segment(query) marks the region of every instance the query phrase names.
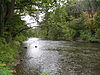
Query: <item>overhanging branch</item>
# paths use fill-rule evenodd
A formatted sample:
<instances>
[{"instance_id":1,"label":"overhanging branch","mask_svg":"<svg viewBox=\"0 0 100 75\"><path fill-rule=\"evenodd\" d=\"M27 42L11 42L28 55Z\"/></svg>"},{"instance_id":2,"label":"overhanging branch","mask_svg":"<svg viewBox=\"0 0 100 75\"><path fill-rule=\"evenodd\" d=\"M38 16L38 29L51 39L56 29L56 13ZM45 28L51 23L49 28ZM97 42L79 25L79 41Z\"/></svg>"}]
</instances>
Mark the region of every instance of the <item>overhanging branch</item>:
<instances>
[{"instance_id":1,"label":"overhanging branch","mask_svg":"<svg viewBox=\"0 0 100 75\"><path fill-rule=\"evenodd\" d=\"M25 30L31 29L33 27L26 27L24 28L23 28L18 31L14 34L13 33L12 37L16 37L17 35Z\"/></svg>"}]
</instances>

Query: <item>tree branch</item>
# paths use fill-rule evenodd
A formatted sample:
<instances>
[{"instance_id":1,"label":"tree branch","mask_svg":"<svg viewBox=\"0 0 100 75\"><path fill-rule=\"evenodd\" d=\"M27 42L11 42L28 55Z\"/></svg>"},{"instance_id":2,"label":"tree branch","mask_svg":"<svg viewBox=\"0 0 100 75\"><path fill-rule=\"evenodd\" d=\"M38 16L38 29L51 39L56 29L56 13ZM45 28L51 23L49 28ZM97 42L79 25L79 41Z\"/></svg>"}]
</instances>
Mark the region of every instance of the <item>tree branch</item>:
<instances>
[{"instance_id":1,"label":"tree branch","mask_svg":"<svg viewBox=\"0 0 100 75\"><path fill-rule=\"evenodd\" d=\"M15 37L20 33L25 30L31 29L33 27L25 27L27 28L23 28L16 32L16 33L11 36L14 37Z\"/></svg>"}]
</instances>

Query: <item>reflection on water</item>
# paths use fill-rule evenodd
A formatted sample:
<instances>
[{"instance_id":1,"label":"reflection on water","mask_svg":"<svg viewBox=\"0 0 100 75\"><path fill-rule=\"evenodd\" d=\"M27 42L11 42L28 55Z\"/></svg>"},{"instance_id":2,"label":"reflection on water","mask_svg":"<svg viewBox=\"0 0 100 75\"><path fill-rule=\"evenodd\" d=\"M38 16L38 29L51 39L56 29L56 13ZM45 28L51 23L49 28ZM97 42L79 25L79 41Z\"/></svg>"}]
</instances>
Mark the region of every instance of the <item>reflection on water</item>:
<instances>
[{"instance_id":1,"label":"reflection on water","mask_svg":"<svg viewBox=\"0 0 100 75\"><path fill-rule=\"evenodd\" d=\"M40 74L46 72L49 73L51 75L100 75L100 44L83 43L79 43L66 41L54 41L46 40L42 40L38 38L29 38L28 41L23 42L27 45L27 48L23 54L22 58L20 62L15 68L17 73L15 74L18 75L42 75Z\"/></svg>"}]
</instances>

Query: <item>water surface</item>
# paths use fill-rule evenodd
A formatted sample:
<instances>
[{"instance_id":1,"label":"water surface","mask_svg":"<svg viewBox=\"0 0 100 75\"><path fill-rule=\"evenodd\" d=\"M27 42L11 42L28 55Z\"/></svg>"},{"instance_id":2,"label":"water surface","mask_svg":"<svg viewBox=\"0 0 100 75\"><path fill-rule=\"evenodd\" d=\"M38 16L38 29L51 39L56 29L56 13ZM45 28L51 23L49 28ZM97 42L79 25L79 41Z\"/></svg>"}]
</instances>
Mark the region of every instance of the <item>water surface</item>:
<instances>
[{"instance_id":1,"label":"water surface","mask_svg":"<svg viewBox=\"0 0 100 75\"><path fill-rule=\"evenodd\" d=\"M23 43L27 46L27 49L24 49L23 55L22 55L21 59L20 64L19 64L15 67L16 71L16 75L41 75L43 73L47 73L51 75L100 75L100 44L90 43L81 43L77 42L63 41L56 41L46 40L42 40L39 38L29 38L28 40Z\"/></svg>"}]
</instances>

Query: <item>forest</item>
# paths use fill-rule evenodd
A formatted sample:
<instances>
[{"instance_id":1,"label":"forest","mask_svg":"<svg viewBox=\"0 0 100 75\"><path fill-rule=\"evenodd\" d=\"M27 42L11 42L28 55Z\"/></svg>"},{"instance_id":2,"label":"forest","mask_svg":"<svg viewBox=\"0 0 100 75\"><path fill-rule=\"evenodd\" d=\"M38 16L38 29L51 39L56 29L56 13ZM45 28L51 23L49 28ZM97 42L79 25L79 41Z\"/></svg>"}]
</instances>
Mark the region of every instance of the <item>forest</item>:
<instances>
[{"instance_id":1,"label":"forest","mask_svg":"<svg viewBox=\"0 0 100 75\"><path fill-rule=\"evenodd\" d=\"M36 36L39 37L37 36L42 37L44 37L48 39L59 40L80 40L94 42L99 42L100 40L100 31L99 18L100 14L99 7L99 2L94 0L93 1L89 0L85 1L87 0L77 1L78 0L70 1L72 0L68 1L67 0L67 4L65 1L61 1L61 2L56 4L57 7L54 7L54 6L50 9L45 10L49 12L44 13L46 14L45 15L43 22L42 21L40 25L41 27L36 28L35 33L37 32ZM49 11L50 10L52 11Z\"/></svg>"},{"instance_id":2,"label":"forest","mask_svg":"<svg viewBox=\"0 0 100 75\"><path fill-rule=\"evenodd\" d=\"M14 62L20 54L21 52L20 50L21 42L25 40L29 37L38 37L50 40L64 40L75 41L88 42L95 43L93 42L100 43L100 0L0 0L0 75L12 75L15 71L12 67L14 66ZM22 16L27 16L25 15L29 15L35 19L35 21L40 25L34 28L26 25L28 24L23 20L22 21ZM39 18L39 14L41 13L45 14L43 19L40 23Z\"/></svg>"}]
</instances>

